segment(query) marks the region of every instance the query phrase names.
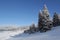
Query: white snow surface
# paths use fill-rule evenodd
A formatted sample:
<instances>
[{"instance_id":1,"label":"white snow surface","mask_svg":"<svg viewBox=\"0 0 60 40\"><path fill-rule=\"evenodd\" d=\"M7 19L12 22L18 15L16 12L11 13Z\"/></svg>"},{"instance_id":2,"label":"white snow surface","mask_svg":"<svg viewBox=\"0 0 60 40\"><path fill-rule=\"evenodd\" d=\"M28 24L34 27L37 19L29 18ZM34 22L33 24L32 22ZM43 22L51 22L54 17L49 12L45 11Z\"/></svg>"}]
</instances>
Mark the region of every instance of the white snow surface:
<instances>
[{"instance_id":1,"label":"white snow surface","mask_svg":"<svg viewBox=\"0 0 60 40\"><path fill-rule=\"evenodd\" d=\"M0 32L0 40L6 40L10 38L10 36L12 36L16 35L20 33L23 33L23 31L3 31L5 32Z\"/></svg>"},{"instance_id":2,"label":"white snow surface","mask_svg":"<svg viewBox=\"0 0 60 40\"><path fill-rule=\"evenodd\" d=\"M18 34L6 40L60 40L60 26L56 27L52 28L53 29L44 33L37 32L32 34L28 34L22 33L23 34Z\"/></svg>"},{"instance_id":3,"label":"white snow surface","mask_svg":"<svg viewBox=\"0 0 60 40\"><path fill-rule=\"evenodd\" d=\"M60 26L56 27L53 27L52 30L42 33L38 32L31 34L27 34L23 33L23 30L15 31L10 31L0 32L0 40L60 40Z\"/></svg>"}]
</instances>

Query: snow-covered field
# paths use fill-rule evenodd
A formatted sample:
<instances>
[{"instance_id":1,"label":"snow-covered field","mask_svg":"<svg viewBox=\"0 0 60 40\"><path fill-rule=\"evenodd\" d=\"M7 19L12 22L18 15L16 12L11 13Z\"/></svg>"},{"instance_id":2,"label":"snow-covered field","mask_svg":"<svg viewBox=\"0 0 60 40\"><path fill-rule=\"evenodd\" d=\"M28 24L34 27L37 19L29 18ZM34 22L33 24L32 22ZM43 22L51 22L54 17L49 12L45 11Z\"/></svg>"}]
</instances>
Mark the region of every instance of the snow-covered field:
<instances>
[{"instance_id":1,"label":"snow-covered field","mask_svg":"<svg viewBox=\"0 0 60 40\"><path fill-rule=\"evenodd\" d=\"M5 32L0 32L0 40L6 40L12 37L9 36L13 36L19 34L19 33L23 33L23 31L3 31Z\"/></svg>"},{"instance_id":2,"label":"snow-covered field","mask_svg":"<svg viewBox=\"0 0 60 40\"><path fill-rule=\"evenodd\" d=\"M0 35L0 40L60 40L60 26L58 27L52 28L52 30L47 32L43 33L38 32L33 34L24 34L23 31L9 31L1 32Z\"/></svg>"}]
</instances>

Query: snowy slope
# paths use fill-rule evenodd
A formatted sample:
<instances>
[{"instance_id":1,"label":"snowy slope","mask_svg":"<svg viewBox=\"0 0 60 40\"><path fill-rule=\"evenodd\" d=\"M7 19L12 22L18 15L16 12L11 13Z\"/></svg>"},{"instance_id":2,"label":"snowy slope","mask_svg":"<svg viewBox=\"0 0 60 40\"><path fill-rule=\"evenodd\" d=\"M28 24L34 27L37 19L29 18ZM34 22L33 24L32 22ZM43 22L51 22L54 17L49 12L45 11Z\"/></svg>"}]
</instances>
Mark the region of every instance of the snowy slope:
<instances>
[{"instance_id":1,"label":"snowy slope","mask_svg":"<svg viewBox=\"0 0 60 40\"><path fill-rule=\"evenodd\" d=\"M5 32L0 32L0 40L5 40L10 38L10 36L13 36L23 32L24 31L3 31Z\"/></svg>"},{"instance_id":2,"label":"snowy slope","mask_svg":"<svg viewBox=\"0 0 60 40\"><path fill-rule=\"evenodd\" d=\"M22 33L24 34L19 34L13 37L12 37L9 39L7 40L60 40L60 26L58 27L52 28L52 30L44 33L40 33L40 32L32 34L26 34Z\"/></svg>"}]
</instances>

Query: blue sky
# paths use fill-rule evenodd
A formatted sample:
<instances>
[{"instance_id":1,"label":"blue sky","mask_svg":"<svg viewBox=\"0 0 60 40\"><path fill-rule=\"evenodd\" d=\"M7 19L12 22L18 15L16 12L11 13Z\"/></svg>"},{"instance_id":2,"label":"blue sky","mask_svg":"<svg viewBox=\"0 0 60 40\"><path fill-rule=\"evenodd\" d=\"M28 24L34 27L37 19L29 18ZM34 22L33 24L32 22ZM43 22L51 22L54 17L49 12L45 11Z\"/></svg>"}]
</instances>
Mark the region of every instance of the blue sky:
<instances>
[{"instance_id":1,"label":"blue sky","mask_svg":"<svg viewBox=\"0 0 60 40\"><path fill-rule=\"evenodd\" d=\"M33 21L36 25L38 21L38 16L39 10L42 10L43 9L43 5L46 4L50 13L50 17L51 16L53 15L55 11L59 14L60 12L60 0L0 0L0 25L11 25L9 24L14 25L18 25L23 26L24 25L28 25L32 24Z\"/></svg>"}]
</instances>

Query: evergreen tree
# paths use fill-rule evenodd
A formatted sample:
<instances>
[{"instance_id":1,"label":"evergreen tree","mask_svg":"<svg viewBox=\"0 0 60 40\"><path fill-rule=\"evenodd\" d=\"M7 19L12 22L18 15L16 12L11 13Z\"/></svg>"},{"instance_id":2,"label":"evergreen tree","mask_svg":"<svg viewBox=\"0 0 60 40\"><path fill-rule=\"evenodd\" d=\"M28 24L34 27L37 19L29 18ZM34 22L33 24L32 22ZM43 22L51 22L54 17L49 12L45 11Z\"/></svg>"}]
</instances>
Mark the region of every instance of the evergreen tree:
<instances>
[{"instance_id":1,"label":"evergreen tree","mask_svg":"<svg viewBox=\"0 0 60 40\"><path fill-rule=\"evenodd\" d=\"M31 25L29 31L30 29L30 33L32 33L36 32L35 24L33 24Z\"/></svg>"},{"instance_id":2,"label":"evergreen tree","mask_svg":"<svg viewBox=\"0 0 60 40\"><path fill-rule=\"evenodd\" d=\"M42 26L42 20L43 16L41 11L41 9L39 13L38 24L38 28L40 31L43 27Z\"/></svg>"},{"instance_id":3,"label":"evergreen tree","mask_svg":"<svg viewBox=\"0 0 60 40\"><path fill-rule=\"evenodd\" d=\"M43 32L48 30L51 29L52 25L52 22L49 18L49 10L48 12L47 8L45 4L44 7L41 13L41 10L39 13L38 25L39 30L42 32L43 30Z\"/></svg>"},{"instance_id":4,"label":"evergreen tree","mask_svg":"<svg viewBox=\"0 0 60 40\"><path fill-rule=\"evenodd\" d=\"M58 26L59 24L59 18L57 13L55 12L53 16L53 26Z\"/></svg>"}]
</instances>

